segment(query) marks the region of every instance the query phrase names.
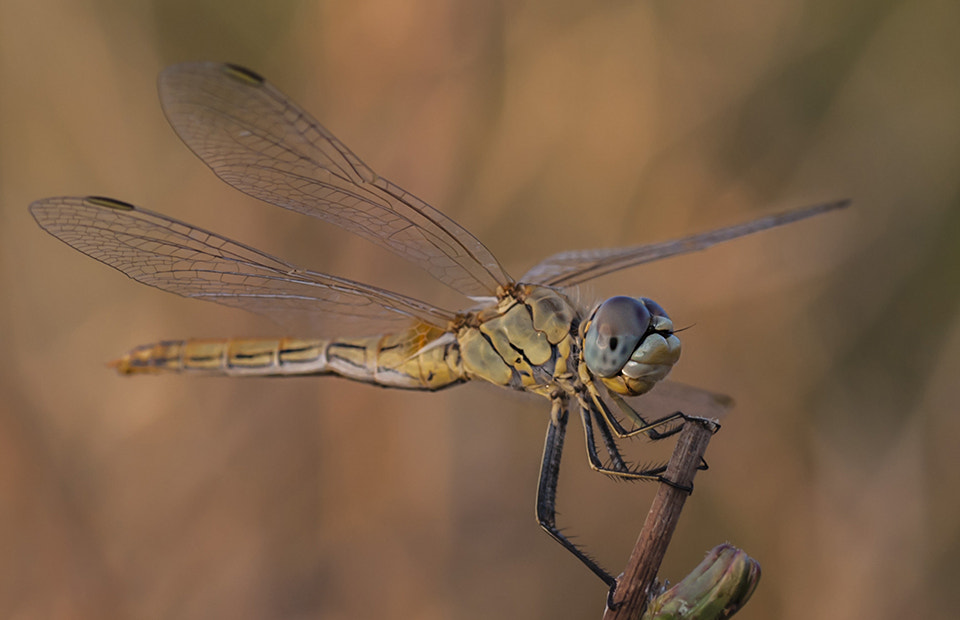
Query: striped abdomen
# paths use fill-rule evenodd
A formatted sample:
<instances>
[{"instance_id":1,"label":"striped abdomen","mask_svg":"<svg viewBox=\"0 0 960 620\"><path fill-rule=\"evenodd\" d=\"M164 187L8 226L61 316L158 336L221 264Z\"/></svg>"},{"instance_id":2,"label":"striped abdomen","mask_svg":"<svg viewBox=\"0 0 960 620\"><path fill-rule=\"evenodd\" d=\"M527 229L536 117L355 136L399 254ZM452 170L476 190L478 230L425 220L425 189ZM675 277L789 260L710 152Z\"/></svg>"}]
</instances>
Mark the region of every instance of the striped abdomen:
<instances>
[{"instance_id":1,"label":"striped abdomen","mask_svg":"<svg viewBox=\"0 0 960 620\"><path fill-rule=\"evenodd\" d=\"M110 364L123 374L182 372L237 376L281 376L334 374L361 381L392 387L433 390L464 380L457 343L453 338L442 338L444 331L421 325L404 332L363 338L322 340L318 339L214 339L167 341L135 348Z\"/></svg>"}]
</instances>

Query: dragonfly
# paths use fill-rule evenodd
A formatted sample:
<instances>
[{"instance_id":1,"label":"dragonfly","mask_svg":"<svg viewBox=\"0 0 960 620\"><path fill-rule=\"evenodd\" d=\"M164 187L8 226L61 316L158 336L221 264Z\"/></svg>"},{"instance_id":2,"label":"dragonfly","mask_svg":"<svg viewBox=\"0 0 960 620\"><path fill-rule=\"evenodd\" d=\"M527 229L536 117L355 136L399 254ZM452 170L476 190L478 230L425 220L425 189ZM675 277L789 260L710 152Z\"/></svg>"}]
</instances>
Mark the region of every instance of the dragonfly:
<instances>
[{"instance_id":1,"label":"dragonfly","mask_svg":"<svg viewBox=\"0 0 960 620\"><path fill-rule=\"evenodd\" d=\"M680 411L651 420L626 399L647 393L666 377L680 357L681 343L669 315L657 302L644 297L614 296L591 307L581 305L575 292L581 283L637 265L703 249L725 241L843 208L848 200L821 203L666 242L620 248L561 252L545 259L515 280L481 241L446 215L373 171L314 118L257 73L237 65L209 62L175 64L162 72L158 82L162 110L179 137L222 181L264 202L324 220L394 252L466 297L463 310L453 311L396 292L297 266L221 235L116 199L97 196L43 198L29 207L41 228L74 248L144 284L186 297L206 300L264 315L284 325L303 320L321 327L325 320L348 319L358 335L327 334L319 327L300 338L167 340L133 348L111 364L122 375L173 373L242 376L332 375L393 388L434 391L473 380L540 395L551 403L537 491L536 516L541 527L612 589L617 580L557 527L555 506L561 456L570 409L578 411L591 469L617 479L666 481L665 466L636 467L628 464L621 453L622 441L643 435L656 441L679 431L688 415ZM597 433L607 456L600 457Z\"/></svg>"}]
</instances>

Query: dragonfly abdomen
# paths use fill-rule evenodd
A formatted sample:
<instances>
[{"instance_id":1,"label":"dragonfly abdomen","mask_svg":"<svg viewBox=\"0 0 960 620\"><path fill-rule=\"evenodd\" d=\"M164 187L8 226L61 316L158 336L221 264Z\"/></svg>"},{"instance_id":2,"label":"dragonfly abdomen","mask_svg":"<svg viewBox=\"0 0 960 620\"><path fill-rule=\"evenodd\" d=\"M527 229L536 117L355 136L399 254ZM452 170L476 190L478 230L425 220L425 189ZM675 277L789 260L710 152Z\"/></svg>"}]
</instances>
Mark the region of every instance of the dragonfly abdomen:
<instances>
[{"instance_id":1,"label":"dragonfly abdomen","mask_svg":"<svg viewBox=\"0 0 960 620\"><path fill-rule=\"evenodd\" d=\"M121 374L188 373L198 373L224 375L271 375L294 374L321 374L329 372L325 354L328 341L323 340L273 339L192 339L188 340L173 340L138 346L110 364Z\"/></svg>"},{"instance_id":2,"label":"dragonfly abdomen","mask_svg":"<svg viewBox=\"0 0 960 620\"><path fill-rule=\"evenodd\" d=\"M400 388L434 390L464 380L455 341L437 346L425 346L435 334L415 328L405 332L353 339L199 339L167 341L136 347L110 364L121 374L190 373L230 376L286 376L334 374L359 381Z\"/></svg>"}]
</instances>

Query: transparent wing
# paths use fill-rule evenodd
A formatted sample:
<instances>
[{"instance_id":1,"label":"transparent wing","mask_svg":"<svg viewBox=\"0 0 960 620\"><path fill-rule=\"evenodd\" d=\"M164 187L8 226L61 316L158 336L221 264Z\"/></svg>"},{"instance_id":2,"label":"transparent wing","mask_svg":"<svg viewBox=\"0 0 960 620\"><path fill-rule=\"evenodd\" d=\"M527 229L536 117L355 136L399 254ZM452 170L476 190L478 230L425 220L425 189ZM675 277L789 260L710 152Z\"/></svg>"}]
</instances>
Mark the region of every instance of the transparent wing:
<instances>
[{"instance_id":1,"label":"transparent wing","mask_svg":"<svg viewBox=\"0 0 960 620\"><path fill-rule=\"evenodd\" d=\"M553 255L532 268L521 278L521 282L559 287L572 286L622 269L676 255L705 249L715 244L771 228L783 225L847 206L850 201L842 200L802 208L759 218L752 221L683 238L665 242L621 248L563 252Z\"/></svg>"},{"instance_id":2,"label":"transparent wing","mask_svg":"<svg viewBox=\"0 0 960 620\"><path fill-rule=\"evenodd\" d=\"M388 321L416 319L443 328L455 317L452 313L401 295L345 279L301 269L250 247L168 217L108 198L96 197L61 197L45 199L32 203L29 210L43 229L81 252L119 270L137 281L186 297L202 299L259 313L283 323L326 315L379 324Z\"/></svg>"},{"instance_id":3,"label":"transparent wing","mask_svg":"<svg viewBox=\"0 0 960 620\"><path fill-rule=\"evenodd\" d=\"M376 174L313 118L257 74L233 65L204 62L177 64L165 70L158 79L161 103L169 121L182 140L225 182L258 199L333 223L391 250L460 292L472 297L493 295L498 286L512 281L486 247L469 232L431 206Z\"/></svg>"},{"instance_id":4,"label":"transparent wing","mask_svg":"<svg viewBox=\"0 0 960 620\"><path fill-rule=\"evenodd\" d=\"M688 415L702 417L717 420L723 419L734 406L734 402L731 397L686 384L668 380L659 382L650 392L629 400L632 405L651 420L680 411Z\"/></svg>"}]
</instances>

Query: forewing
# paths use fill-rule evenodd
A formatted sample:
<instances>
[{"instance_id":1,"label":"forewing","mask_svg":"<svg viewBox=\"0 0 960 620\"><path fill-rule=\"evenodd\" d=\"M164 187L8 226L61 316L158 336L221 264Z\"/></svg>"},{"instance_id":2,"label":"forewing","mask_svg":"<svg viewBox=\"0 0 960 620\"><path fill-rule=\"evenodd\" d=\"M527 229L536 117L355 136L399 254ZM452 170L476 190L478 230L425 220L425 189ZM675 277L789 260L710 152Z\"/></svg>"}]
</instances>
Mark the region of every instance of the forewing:
<instances>
[{"instance_id":1,"label":"forewing","mask_svg":"<svg viewBox=\"0 0 960 620\"><path fill-rule=\"evenodd\" d=\"M671 241L620 248L562 252L549 257L531 269L521 278L521 282L559 287L572 286L622 269L672 256L702 250L718 243L794 222L826 212L845 207L850 203L847 199L807 207L759 218L752 221Z\"/></svg>"},{"instance_id":2,"label":"forewing","mask_svg":"<svg viewBox=\"0 0 960 620\"><path fill-rule=\"evenodd\" d=\"M94 197L62 197L39 200L30 206L31 213L43 229L83 253L119 270L137 281L183 296L211 301L265 315L281 323L318 323L314 319L328 316L379 325L385 322L416 319L443 328L455 317L452 313L408 297L345 279L301 269L250 247L168 217L108 198Z\"/></svg>"},{"instance_id":3,"label":"forewing","mask_svg":"<svg viewBox=\"0 0 960 620\"><path fill-rule=\"evenodd\" d=\"M482 242L443 213L376 174L313 118L257 74L233 65L204 62L177 64L165 70L159 78L160 99L167 118L182 140L225 182L258 199L333 223L387 248L420 267L461 293L472 297L492 295L499 286L512 281Z\"/></svg>"}]
</instances>

